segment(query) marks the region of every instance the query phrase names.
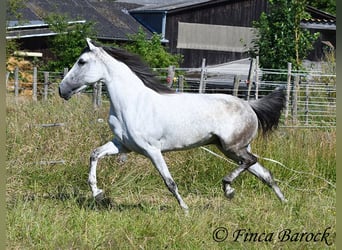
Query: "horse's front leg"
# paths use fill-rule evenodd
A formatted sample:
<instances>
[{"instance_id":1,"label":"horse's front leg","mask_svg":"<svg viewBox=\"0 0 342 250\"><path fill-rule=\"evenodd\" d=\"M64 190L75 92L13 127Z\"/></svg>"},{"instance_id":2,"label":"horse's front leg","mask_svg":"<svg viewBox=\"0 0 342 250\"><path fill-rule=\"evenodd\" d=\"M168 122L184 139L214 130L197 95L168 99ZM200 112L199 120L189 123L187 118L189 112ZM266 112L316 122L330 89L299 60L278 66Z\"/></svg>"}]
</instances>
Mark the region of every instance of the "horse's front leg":
<instances>
[{"instance_id":1,"label":"horse's front leg","mask_svg":"<svg viewBox=\"0 0 342 250\"><path fill-rule=\"evenodd\" d=\"M108 142L92 151L90 158L90 163L89 172L88 183L91 189L93 197L99 199L101 198L103 194L103 190L99 189L97 186L96 168L99 159L107 155L112 155L120 153L127 153L128 151L118 142L114 140Z\"/></svg>"},{"instance_id":2,"label":"horse's front leg","mask_svg":"<svg viewBox=\"0 0 342 250\"><path fill-rule=\"evenodd\" d=\"M175 197L180 205L187 214L188 210L188 207L180 195L176 184L171 175L164 159L160 150L156 149L150 149L152 150L148 150L147 156L149 157L154 165L157 169L163 179L165 184L169 190Z\"/></svg>"}]
</instances>

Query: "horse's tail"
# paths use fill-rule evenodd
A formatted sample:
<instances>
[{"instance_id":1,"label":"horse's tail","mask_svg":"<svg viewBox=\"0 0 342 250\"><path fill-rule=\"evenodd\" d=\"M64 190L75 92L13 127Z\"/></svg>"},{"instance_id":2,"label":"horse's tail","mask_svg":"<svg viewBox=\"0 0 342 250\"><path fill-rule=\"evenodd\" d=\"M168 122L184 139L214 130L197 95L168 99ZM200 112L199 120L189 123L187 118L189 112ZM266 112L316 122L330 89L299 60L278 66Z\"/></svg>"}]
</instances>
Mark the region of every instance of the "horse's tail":
<instances>
[{"instance_id":1,"label":"horse's tail","mask_svg":"<svg viewBox=\"0 0 342 250\"><path fill-rule=\"evenodd\" d=\"M273 92L266 96L260 99L251 101L249 103L256 114L258 118L259 122L259 126L260 126L264 134L278 127L279 119L281 115L281 111L282 111L285 105L286 98L284 93L283 88L276 88Z\"/></svg>"}]
</instances>

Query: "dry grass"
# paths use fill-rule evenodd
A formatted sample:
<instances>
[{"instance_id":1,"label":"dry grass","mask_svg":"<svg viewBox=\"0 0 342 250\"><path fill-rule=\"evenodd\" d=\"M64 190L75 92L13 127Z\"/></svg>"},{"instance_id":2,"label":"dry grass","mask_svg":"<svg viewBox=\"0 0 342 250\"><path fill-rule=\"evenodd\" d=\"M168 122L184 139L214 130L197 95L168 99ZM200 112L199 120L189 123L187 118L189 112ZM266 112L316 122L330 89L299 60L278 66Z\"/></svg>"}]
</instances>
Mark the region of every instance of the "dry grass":
<instances>
[{"instance_id":1,"label":"dry grass","mask_svg":"<svg viewBox=\"0 0 342 250\"><path fill-rule=\"evenodd\" d=\"M16 105L11 96L7 100L7 160L7 245L9 249L167 249L319 249L335 247L336 215L336 189L331 185L336 183L336 130L279 129L267 138L258 138L252 145L253 151L259 155L277 160L290 168L307 174L295 172L268 161L261 160L280 182L280 187L290 202L282 205L269 188L248 173L243 173L234 184L236 195L232 201L226 201L221 190L221 178L235 167L201 149L164 154L181 194L191 209L186 217L147 158L132 153L125 164L118 163L116 157L106 158L100 161L98 171L98 182L111 200L111 206L101 206L92 199L87 183L88 160L91 150L112 138L106 122L98 122L99 118L107 120L107 102L101 110L94 111L89 98L83 96L72 98L68 103L54 96L47 102L36 102L24 101ZM270 242L248 240L246 233L234 242L233 233L239 229L245 229L248 233L274 234ZM329 247L324 240L316 242L297 239L295 233L309 232L313 234L322 233L329 227ZM229 235L222 243L213 240L213 231L220 226L228 229ZM292 231L293 241L280 242L279 234L284 228ZM64 122L66 126L43 128L40 124ZM42 164L43 162L64 160L66 164Z\"/></svg>"}]
</instances>

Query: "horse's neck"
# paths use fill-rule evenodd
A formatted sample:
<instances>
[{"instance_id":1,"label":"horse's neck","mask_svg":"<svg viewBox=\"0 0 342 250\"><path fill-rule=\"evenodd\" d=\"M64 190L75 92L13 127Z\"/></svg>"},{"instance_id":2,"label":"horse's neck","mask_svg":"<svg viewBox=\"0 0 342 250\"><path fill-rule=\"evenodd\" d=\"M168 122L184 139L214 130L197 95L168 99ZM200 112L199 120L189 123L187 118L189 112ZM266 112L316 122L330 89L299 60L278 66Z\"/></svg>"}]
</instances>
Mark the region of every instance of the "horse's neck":
<instances>
[{"instance_id":1,"label":"horse's neck","mask_svg":"<svg viewBox=\"0 0 342 250\"><path fill-rule=\"evenodd\" d=\"M146 87L143 83L131 70L128 66L115 60L115 59L110 58L109 63L106 65L108 73L108 76L105 82L110 99L112 107L111 113L119 117L123 116L122 112L125 112L128 108L136 106L139 98L143 95L145 96L151 96L156 95L150 89Z\"/></svg>"}]
</instances>

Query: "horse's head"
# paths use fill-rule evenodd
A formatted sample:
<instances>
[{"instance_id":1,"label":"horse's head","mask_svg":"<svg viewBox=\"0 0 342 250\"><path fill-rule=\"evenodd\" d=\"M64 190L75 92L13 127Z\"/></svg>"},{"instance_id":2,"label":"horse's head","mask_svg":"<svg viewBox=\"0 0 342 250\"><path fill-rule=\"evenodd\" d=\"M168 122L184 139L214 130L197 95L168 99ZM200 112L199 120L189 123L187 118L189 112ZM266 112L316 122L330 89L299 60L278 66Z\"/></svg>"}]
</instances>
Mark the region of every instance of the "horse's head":
<instances>
[{"instance_id":1,"label":"horse's head","mask_svg":"<svg viewBox=\"0 0 342 250\"><path fill-rule=\"evenodd\" d=\"M101 48L94 45L89 38L86 38L88 46L80 56L77 61L66 75L60 84L59 89L59 93L61 97L67 100L71 98L75 94L86 88L88 86L93 84L98 81L102 80L103 76L103 67L101 67L101 59L100 61L98 55L100 52Z\"/></svg>"}]
</instances>

